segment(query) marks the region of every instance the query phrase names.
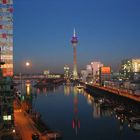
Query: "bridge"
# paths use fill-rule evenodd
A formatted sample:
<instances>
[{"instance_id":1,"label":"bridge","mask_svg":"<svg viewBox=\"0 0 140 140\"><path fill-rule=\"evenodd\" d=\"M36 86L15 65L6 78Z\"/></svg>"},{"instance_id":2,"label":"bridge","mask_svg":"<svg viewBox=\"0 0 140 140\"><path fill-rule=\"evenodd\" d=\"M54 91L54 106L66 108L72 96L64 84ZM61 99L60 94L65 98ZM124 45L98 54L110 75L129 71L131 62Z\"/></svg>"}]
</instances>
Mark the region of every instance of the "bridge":
<instances>
[{"instance_id":1,"label":"bridge","mask_svg":"<svg viewBox=\"0 0 140 140\"><path fill-rule=\"evenodd\" d=\"M59 79L63 77L63 75L59 74L51 74L47 75L39 74L35 75L31 74L18 74L20 75L15 75L14 78L14 80L31 80L35 79L33 80L45 79L49 78L50 79Z\"/></svg>"}]
</instances>

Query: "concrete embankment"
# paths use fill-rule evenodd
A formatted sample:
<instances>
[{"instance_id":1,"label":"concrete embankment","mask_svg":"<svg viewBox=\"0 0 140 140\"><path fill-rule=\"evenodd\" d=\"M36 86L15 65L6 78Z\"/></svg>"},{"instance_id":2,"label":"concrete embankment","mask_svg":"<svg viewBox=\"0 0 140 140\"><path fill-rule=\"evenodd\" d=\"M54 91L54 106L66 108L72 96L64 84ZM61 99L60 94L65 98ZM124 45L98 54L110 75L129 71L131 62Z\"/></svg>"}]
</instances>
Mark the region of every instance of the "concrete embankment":
<instances>
[{"instance_id":1,"label":"concrete embankment","mask_svg":"<svg viewBox=\"0 0 140 140\"><path fill-rule=\"evenodd\" d=\"M109 94L113 96L119 97L130 100L140 103L140 96L138 96L131 94L128 92L123 90L110 88L100 86L90 85L86 85L86 89L87 91L96 95L98 93L99 96L102 96L104 94Z\"/></svg>"}]
</instances>

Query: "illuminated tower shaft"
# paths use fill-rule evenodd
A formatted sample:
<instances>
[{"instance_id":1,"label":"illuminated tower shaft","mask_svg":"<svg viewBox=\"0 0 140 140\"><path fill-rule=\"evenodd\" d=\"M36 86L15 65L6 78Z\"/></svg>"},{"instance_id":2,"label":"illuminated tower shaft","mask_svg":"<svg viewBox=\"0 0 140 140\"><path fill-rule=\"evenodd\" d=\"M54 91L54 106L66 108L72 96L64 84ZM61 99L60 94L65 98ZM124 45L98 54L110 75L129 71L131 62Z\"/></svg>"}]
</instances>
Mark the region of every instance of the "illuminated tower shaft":
<instances>
[{"instance_id":1,"label":"illuminated tower shaft","mask_svg":"<svg viewBox=\"0 0 140 140\"><path fill-rule=\"evenodd\" d=\"M74 33L71 41L73 48L73 55L74 59L73 62L74 60L73 65L73 77L74 81L76 79L78 79L77 67L77 63L76 52L76 48L78 41L77 37L76 36L75 30L74 28Z\"/></svg>"},{"instance_id":2,"label":"illuminated tower shaft","mask_svg":"<svg viewBox=\"0 0 140 140\"><path fill-rule=\"evenodd\" d=\"M76 51L76 46L73 46L74 59L73 66L73 78L76 79L78 78L77 69L77 64Z\"/></svg>"}]
</instances>

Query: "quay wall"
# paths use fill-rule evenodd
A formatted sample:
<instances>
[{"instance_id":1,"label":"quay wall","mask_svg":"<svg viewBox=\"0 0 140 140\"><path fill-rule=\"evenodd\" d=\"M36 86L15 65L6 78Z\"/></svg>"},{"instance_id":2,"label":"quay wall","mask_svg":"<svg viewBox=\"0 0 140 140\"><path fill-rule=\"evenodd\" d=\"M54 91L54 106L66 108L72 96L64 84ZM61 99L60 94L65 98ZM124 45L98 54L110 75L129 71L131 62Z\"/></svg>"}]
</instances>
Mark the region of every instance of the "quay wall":
<instances>
[{"instance_id":1,"label":"quay wall","mask_svg":"<svg viewBox=\"0 0 140 140\"><path fill-rule=\"evenodd\" d=\"M86 88L86 90L91 94L95 96L97 96L104 97L102 96L106 95L119 100L121 99L125 99L125 100L133 102L140 105L140 96L131 95L128 93L123 92L119 91L120 92L116 91L110 90L106 88L92 85L88 85L87 83Z\"/></svg>"}]
</instances>

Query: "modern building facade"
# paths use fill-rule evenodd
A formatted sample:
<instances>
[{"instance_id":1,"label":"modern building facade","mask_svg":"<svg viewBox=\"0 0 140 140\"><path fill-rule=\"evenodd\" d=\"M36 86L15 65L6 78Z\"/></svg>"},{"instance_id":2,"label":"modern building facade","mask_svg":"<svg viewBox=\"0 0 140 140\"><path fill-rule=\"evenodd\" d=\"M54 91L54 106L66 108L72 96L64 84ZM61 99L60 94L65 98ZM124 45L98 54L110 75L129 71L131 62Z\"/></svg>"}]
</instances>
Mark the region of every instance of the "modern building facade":
<instances>
[{"instance_id":1,"label":"modern building facade","mask_svg":"<svg viewBox=\"0 0 140 140\"><path fill-rule=\"evenodd\" d=\"M92 69L91 65L87 64L89 65L86 65L86 71L89 73L87 74L92 74Z\"/></svg>"},{"instance_id":2,"label":"modern building facade","mask_svg":"<svg viewBox=\"0 0 140 140\"><path fill-rule=\"evenodd\" d=\"M2 73L4 77L13 76L13 0L0 0L0 61L3 61L5 64L1 66L2 70Z\"/></svg>"},{"instance_id":3,"label":"modern building facade","mask_svg":"<svg viewBox=\"0 0 140 140\"><path fill-rule=\"evenodd\" d=\"M82 82L86 82L87 80L88 73L87 70L81 70L81 78L80 78Z\"/></svg>"},{"instance_id":4,"label":"modern building facade","mask_svg":"<svg viewBox=\"0 0 140 140\"><path fill-rule=\"evenodd\" d=\"M104 85L105 80L106 81L110 81L111 79L111 67L109 66L102 66L104 67L100 67L99 78L99 83L102 85Z\"/></svg>"},{"instance_id":5,"label":"modern building facade","mask_svg":"<svg viewBox=\"0 0 140 140\"><path fill-rule=\"evenodd\" d=\"M14 120L13 105L13 98L14 98L13 96L12 81L10 77L2 77L2 72L0 68L0 130L1 128L5 129L9 129L9 131L12 127L13 129L14 124Z\"/></svg>"},{"instance_id":6,"label":"modern building facade","mask_svg":"<svg viewBox=\"0 0 140 140\"><path fill-rule=\"evenodd\" d=\"M9 130L7 131L9 134L13 132L12 131L14 127L14 119L13 100L13 85L12 81L13 71L13 0L0 0L0 128L1 132L0 135L0 139L6 135L5 130Z\"/></svg>"},{"instance_id":7,"label":"modern building facade","mask_svg":"<svg viewBox=\"0 0 140 140\"><path fill-rule=\"evenodd\" d=\"M95 61L91 62L92 73L93 79L94 82L98 82L99 80L99 71L102 66L103 68L103 64L99 61Z\"/></svg>"},{"instance_id":8,"label":"modern building facade","mask_svg":"<svg viewBox=\"0 0 140 140\"><path fill-rule=\"evenodd\" d=\"M69 69L70 71L70 69L68 65L65 65L64 68L64 79L68 79L70 75Z\"/></svg>"},{"instance_id":9,"label":"modern building facade","mask_svg":"<svg viewBox=\"0 0 140 140\"><path fill-rule=\"evenodd\" d=\"M49 74L50 74L50 70L44 70L43 74L44 74L47 79Z\"/></svg>"},{"instance_id":10,"label":"modern building facade","mask_svg":"<svg viewBox=\"0 0 140 140\"><path fill-rule=\"evenodd\" d=\"M135 77L136 79L138 75L139 78L140 72L140 58L135 59L133 58L131 59L126 59L122 60L121 65L120 74L122 79L133 79Z\"/></svg>"},{"instance_id":11,"label":"modern building facade","mask_svg":"<svg viewBox=\"0 0 140 140\"><path fill-rule=\"evenodd\" d=\"M81 71L81 79L83 82L92 83L98 83L99 81L100 68L104 66L103 65L100 61L92 61L90 64L86 65L86 69Z\"/></svg>"},{"instance_id":12,"label":"modern building facade","mask_svg":"<svg viewBox=\"0 0 140 140\"><path fill-rule=\"evenodd\" d=\"M74 28L73 38L72 36L71 42L73 47L73 58L74 56L73 61L74 61L73 64L73 79L75 79L73 80L78 79L77 66L77 61L76 48L78 41L75 30Z\"/></svg>"}]
</instances>

